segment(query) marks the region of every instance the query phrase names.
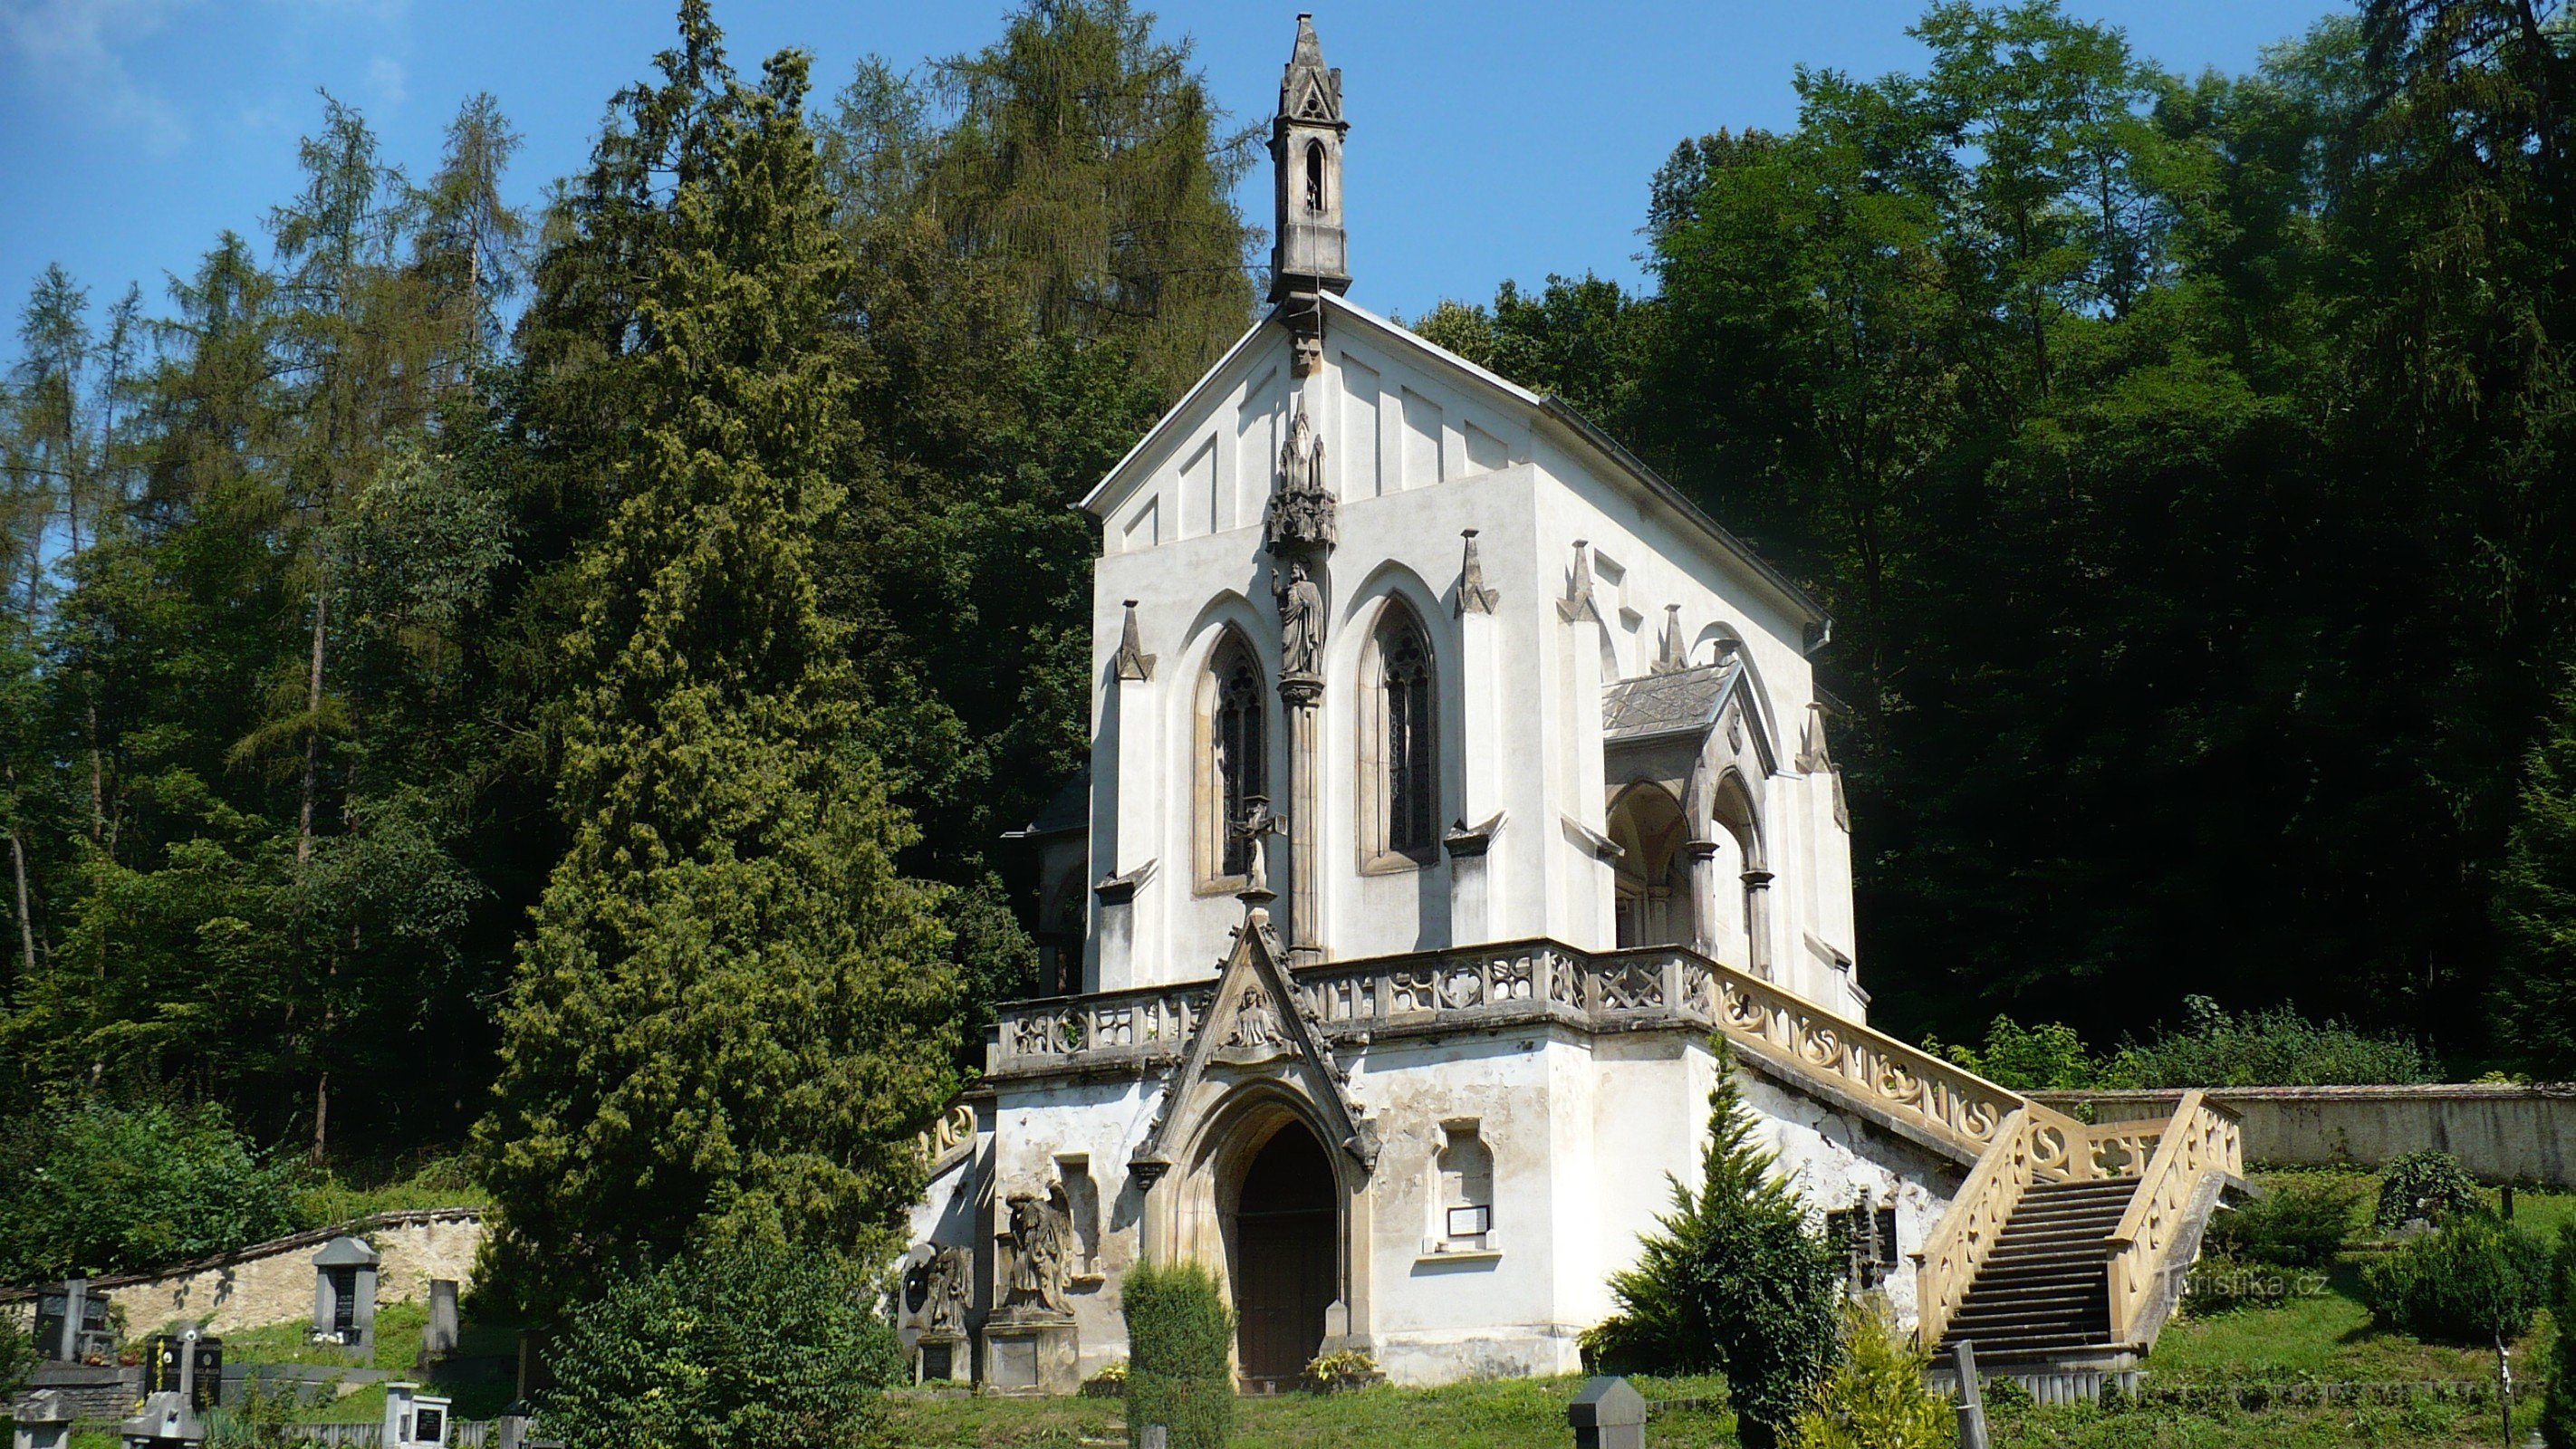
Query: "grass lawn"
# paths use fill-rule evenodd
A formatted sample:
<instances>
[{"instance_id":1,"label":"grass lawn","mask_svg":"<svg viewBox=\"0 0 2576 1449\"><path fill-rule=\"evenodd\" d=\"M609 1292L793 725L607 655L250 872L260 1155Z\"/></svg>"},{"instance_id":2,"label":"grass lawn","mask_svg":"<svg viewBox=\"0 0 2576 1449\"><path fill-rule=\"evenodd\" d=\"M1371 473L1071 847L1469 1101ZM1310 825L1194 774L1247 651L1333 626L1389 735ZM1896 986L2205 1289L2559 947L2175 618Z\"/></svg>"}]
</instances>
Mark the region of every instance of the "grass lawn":
<instances>
[{"instance_id":1,"label":"grass lawn","mask_svg":"<svg viewBox=\"0 0 2576 1449\"><path fill-rule=\"evenodd\" d=\"M2154 1383L2492 1380L2497 1367L2492 1347L2426 1343L2375 1328L2359 1294L2363 1266L2386 1249L2365 1242L2335 1262L2321 1285L2299 1284L2297 1272L2282 1275L2288 1282L2313 1291L2287 1296L2276 1305L2253 1304L2222 1312L2185 1314L2167 1326L2147 1365ZM2554 1243L2559 1224L2576 1220L2576 1194L2518 1192L2515 1223ZM2518 1380L2531 1384L2544 1357L2551 1328L2546 1312L2533 1332L2513 1347ZM2356 1208L2356 1230L2364 1232L2376 1198L2376 1176L2352 1173L2334 1174L2368 1190ZM2316 1174L2256 1174L2257 1183L2315 1178Z\"/></svg>"},{"instance_id":2,"label":"grass lawn","mask_svg":"<svg viewBox=\"0 0 2576 1449\"><path fill-rule=\"evenodd\" d=\"M1239 1399L1232 1446L1245 1449L1374 1449L1380 1446L1436 1446L1440 1449L1523 1449L1572 1443L1565 1408L1583 1381L1577 1377L1478 1382L1424 1390L1378 1387L1328 1396L1293 1394ZM1012 1398L901 1394L889 1400L892 1441L906 1449L1069 1449L1087 1442L1125 1442L1122 1406L1117 1400ZM1708 1449L1736 1445L1731 1412L1695 1409L1655 1415L1650 1439L1660 1449ZM1650 1400L1719 1398L1723 1382L1715 1379L1639 1380L1638 1387Z\"/></svg>"}]
</instances>

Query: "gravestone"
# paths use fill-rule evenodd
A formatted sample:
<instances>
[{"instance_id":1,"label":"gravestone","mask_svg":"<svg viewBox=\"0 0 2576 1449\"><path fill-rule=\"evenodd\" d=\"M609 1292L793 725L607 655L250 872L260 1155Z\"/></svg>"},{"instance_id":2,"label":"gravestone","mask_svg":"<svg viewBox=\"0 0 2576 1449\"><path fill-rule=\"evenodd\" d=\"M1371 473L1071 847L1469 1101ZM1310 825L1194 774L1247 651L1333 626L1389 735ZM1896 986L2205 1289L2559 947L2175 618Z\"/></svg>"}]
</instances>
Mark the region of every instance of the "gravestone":
<instances>
[{"instance_id":1,"label":"gravestone","mask_svg":"<svg viewBox=\"0 0 2576 1449\"><path fill-rule=\"evenodd\" d=\"M62 1363L113 1363L116 1343L108 1315L110 1304L105 1297L89 1294L86 1279L73 1279L43 1288L38 1295L35 1330L39 1352L47 1359Z\"/></svg>"},{"instance_id":2,"label":"gravestone","mask_svg":"<svg viewBox=\"0 0 2576 1449\"><path fill-rule=\"evenodd\" d=\"M449 1441L452 1399L422 1393L419 1384L399 1381L387 1384L380 1442L381 1449L444 1449Z\"/></svg>"},{"instance_id":3,"label":"gravestone","mask_svg":"<svg viewBox=\"0 0 2576 1449\"><path fill-rule=\"evenodd\" d=\"M207 1435L198 1404L197 1361L196 1348L202 1337L196 1325L187 1323L177 1334L166 1336L167 1344L156 1344L175 1368L175 1383L146 1393L136 1414L123 1421L119 1433L127 1449L164 1449L201 1444Z\"/></svg>"},{"instance_id":4,"label":"gravestone","mask_svg":"<svg viewBox=\"0 0 2576 1449\"><path fill-rule=\"evenodd\" d=\"M59 1392L37 1391L15 1405L12 1410L14 1426L11 1449L67 1449L76 1415L73 1409Z\"/></svg>"},{"instance_id":5,"label":"gravestone","mask_svg":"<svg viewBox=\"0 0 2576 1449\"><path fill-rule=\"evenodd\" d=\"M316 1283L312 1335L314 1341L338 1344L362 1355L372 1351L380 1255L361 1239L345 1236L332 1239L315 1255Z\"/></svg>"},{"instance_id":6,"label":"gravestone","mask_svg":"<svg viewBox=\"0 0 2576 1449\"><path fill-rule=\"evenodd\" d=\"M431 1279L429 1286L429 1313L423 1346L423 1360L433 1360L455 1353L460 1340L460 1329L458 1305L459 1285L455 1280Z\"/></svg>"},{"instance_id":7,"label":"gravestone","mask_svg":"<svg viewBox=\"0 0 2576 1449\"><path fill-rule=\"evenodd\" d=\"M1645 1449L1646 1401L1624 1377L1595 1377L1588 1379L1566 1411L1577 1449Z\"/></svg>"}]
</instances>

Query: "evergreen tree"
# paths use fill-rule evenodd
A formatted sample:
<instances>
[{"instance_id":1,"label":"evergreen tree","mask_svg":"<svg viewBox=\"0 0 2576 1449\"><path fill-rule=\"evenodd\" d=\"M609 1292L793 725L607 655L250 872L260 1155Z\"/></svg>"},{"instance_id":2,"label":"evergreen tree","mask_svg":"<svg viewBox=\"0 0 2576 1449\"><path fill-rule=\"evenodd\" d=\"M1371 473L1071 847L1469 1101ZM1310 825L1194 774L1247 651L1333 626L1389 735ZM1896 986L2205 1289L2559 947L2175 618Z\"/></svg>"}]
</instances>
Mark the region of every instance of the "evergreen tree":
<instances>
[{"instance_id":1,"label":"evergreen tree","mask_svg":"<svg viewBox=\"0 0 2576 1449\"><path fill-rule=\"evenodd\" d=\"M2527 1072L2553 1080L2576 1080L2576 671L2570 671L2544 738L2531 749L2524 766L2520 818L2514 829L2498 883L2497 912L2506 951L2494 1012L2502 1042Z\"/></svg>"},{"instance_id":2,"label":"evergreen tree","mask_svg":"<svg viewBox=\"0 0 2576 1449\"><path fill-rule=\"evenodd\" d=\"M587 677L565 722L560 804L574 840L546 889L505 1014L499 1104L476 1132L485 1174L504 1210L496 1251L503 1274L538 1305L699 1241L776 1240L863 1252L885 1246L923 1171L910 1139L945 1099L954 984L935 890L899 875L894 858L913 836L865 745L838 626L819 607L811 537L842 503L841 470L855 445L847 336L834 327L849 281L803 112L807 62L793 51L772 59L758 88L726 79L693 123L657 264L636 303L640 421L604 535L583 561L584 615L570 646ZM701 6L684 10L692 57L721 63ZM677 53L663 65L672 86L689 83Z\"/></svg>"},{"instance_id":3,"label":"evergreen tree","mask_svg":"<svg viewBox=\"0 0 2576 1449\"><path fill-rule=\"evenodd\" d=\"M1808 1210L1792 1181L1777 1175L1777 1155L1758 1141L1759 1123L1734 1080L1731 1053L1717 1040L1709 1140L1703 1149L1699 1186L1672 1181L1676 1207L1658 1219L1661 1231L1643 1239L1637 1265L1613 1275L1610 1286L1620 1314L1596 1331L1602 1358L1616 1368L1668 1373L1724 1373L1745 1444L1761 1449L1777 1444L1834 1360L1839 1279L1832 1249L1810 1225Z\"/></svg>"}]
</instances>

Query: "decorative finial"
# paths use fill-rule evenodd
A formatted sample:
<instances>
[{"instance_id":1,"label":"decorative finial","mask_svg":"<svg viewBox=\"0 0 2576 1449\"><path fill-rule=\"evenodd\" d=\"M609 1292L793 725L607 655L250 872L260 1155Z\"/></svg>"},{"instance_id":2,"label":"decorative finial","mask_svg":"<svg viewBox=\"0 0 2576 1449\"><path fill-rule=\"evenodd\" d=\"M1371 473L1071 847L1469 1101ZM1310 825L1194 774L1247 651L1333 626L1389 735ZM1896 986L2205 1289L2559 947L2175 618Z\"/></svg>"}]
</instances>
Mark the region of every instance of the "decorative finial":
<instances>
[{"instance_id":1,"label":"decorative finial","mask_svg":"<svg viewBox=\"0 0 2576 1449\"><path fill-rule=\"evenodd\" d=\"M1682 638L1682 627L1679 619L1680 605L1667 604L1667 625L1660 643L1659 656L1654 668L1655 673L1673 673L1690 666Z\"/></svg>"},{"instance_id":2,"label":"decorative finial","mask_svg":"<svg viewBox=\"0 0 2576 1449\"><path fill-rule=\"evenodd\" d=\"M1469 613L1492 615L1499 598L1499 592L1484 585L1477 542L1478 529L1462 529L1463 553L1458 597L1454 614L1460 618Z\"/></svg>"},{"instance_id":3,"label":"decorative finial","mask_svg":"<svg viewBox=\"0 0 2576 1449\"><path fill-rule=\"evenodd\" d=\"M1602 622L1594 598L1593 582L1588 540L1574 540L1575 560L1568 596L1557 603L1561 619L1571 622L1589 615L1597 622Z\"/></svg>"},{"instance_id":4,"label":"decorative finial","mask_svg":"<svg viewBox=\"0 0 2576 1449\"><path fill-rule=\"evenodd\" d=\"M1146 654L1141 649L1136 599L1124 600L1124 615L1121 642L1114 659L1115 677L1122 681L1150 681L1157 656Z\"/></svg>"}]
</instances>

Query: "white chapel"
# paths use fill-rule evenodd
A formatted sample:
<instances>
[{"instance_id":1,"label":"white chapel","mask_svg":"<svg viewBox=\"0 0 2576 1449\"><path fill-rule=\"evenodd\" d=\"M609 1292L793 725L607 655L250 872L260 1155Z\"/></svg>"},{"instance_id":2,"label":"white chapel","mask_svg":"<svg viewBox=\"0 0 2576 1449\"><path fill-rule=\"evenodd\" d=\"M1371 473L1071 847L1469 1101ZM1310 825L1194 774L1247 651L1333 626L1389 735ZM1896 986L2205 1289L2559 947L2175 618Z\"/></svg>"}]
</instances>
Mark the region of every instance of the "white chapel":
<instances>
[{"instance_id":1,"label":"white chapel","mask_svg":"<svg viewBox=\"0 0 2576 1449\"><path fill-rule=\"evenodd\" d=\"M1985 1351L2110 1364L2144 1350L2233 1158L2233 1122L2194 1101L2172 1121L2089 1128L1870 1030L1853 929L1849 822L1810 659L1830 630L1817 602L1574 410L1468 363L1349 300L1343 82L1302 16L1272 129L1277 214L1269 310L1082 501L1102 526L1093 611L1093 749L1087 789L1027 832L1044 852L1051 997L1002 1007L981 1083L924 1142L935 1172L897 1305L919 1374L1055 1393L1126 1357L1118 1282L1132 1263L1196 1260L1219 1279L1239 1315L1238 1370L1248 1387L1286 1386L1320 1353L1359 1349L1399 1383L1577 1371L1580 1334L1612 1311L1607 1284L1696 1169L1714 1073L1729 1060L1788 1172L1852 1258L1853 1290L1883 1292L1929 1342L1973 1330ZM2039 1322L1999 1275L2017 1210L2026 1236L2082 1208L2108 1224Z\"/></svg>"}]
</instances>

